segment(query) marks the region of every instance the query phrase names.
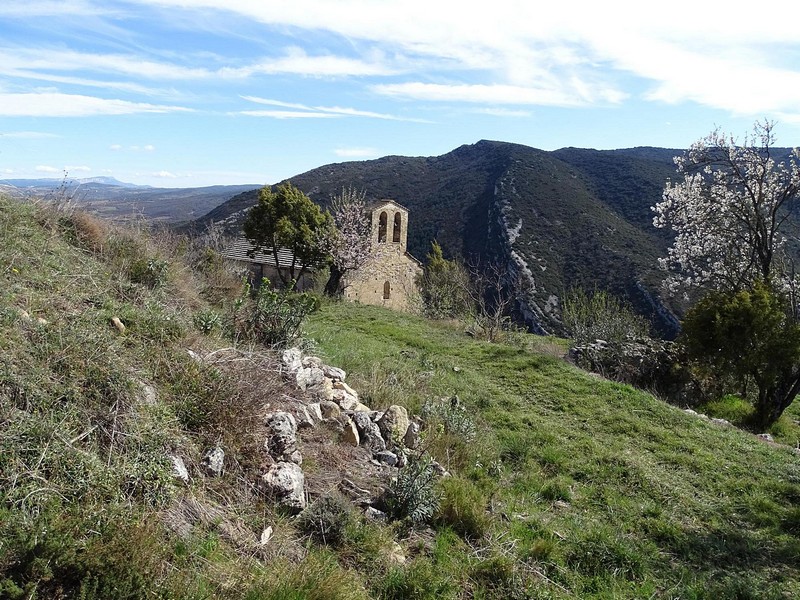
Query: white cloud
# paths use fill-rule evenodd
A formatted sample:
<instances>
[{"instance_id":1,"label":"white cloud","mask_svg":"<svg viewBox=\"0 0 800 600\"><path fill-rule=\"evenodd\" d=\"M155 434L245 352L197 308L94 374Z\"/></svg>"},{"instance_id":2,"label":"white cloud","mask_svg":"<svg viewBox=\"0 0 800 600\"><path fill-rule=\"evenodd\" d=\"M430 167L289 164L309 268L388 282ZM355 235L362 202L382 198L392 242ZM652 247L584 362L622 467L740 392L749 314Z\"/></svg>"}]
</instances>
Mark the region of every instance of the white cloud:
<instances>
[{"instance_id":1,"label":"white cloud","mask_svg":"<svg viewBox=\"0 0 800 600\"><path fill-rule=\"evenodd\" d=\"M205 79L214 75L213 71L203 68L195 68L169 63L152 61L141 56L117 54L104 54L74 51L61 48L53 49L33 48L8 48L0 48L0 73L13 76L44 78L59 81L58 77L50 74L54 72L94 72L113 73L155 80L182 80ZM90 81L82 80L60 79L64 81L93 85Z\"/></svg>"},{"instance_id":2,"label":"white cloud","mask_svg":"<svg viewBox=\"0 0 800 600\"><path fill-rule=\"evenodd\" d=\"M51 133L31 131L19 131L15 132L8 132L0 133L0 137L16 139L44 139L57 138L61 136Z\"/></svg>"},{"instance_id":3,"label":"white cloud","mask_svg":"<svg viewBox=\"0 0 800 600\"><path fill-rule=\"evenodd\" d=\"M274 110L252 110L248 111L242 111L236 114L258 117L263 117L279 119L293 119L316 118L337 118L341 116L335 114L316 112L286 111Z\"/></svg>"},{"instance_id":4,"label":"white cloud","mask_svg":"<svg viewBox=\"0 0 800 600\"><path fill-rule=\"evenodd\" d=\"M117 115L143 113L155 113L186 112L191 110L183 107L134 102L118 99L108 99L90 96L52 92L43 93L0 93L0 116L13 117L80 117L98 115Z\"/></svg>"},{"instance_id":5,"label":"white cloud","mask_svg":"<svg viewBox=\"0 0 800 600\"><path fill-rule=\"evenodd\" d=\"M109 146L109 149L113 151L121 151L123 148L123 146L119 144L113 144Z\"/></svg>"},{"instance_id":6,"label":"white cloud","mask_svg":"<svg viewBox=\"0 0 800 600\"><path fill-rule=\"evenodd\" d=\"M89 167L84 165L80 165L76 166L66 166L65 165L64 170L71 173L74 172L90 172L93 170Z\"/></svg>"},{"instance_id":7,"label":"white cloud","mask_svg":"<svg viewBox=\"0 0 800 600\"><path fill-rule=\"evenodd\" d=\"M35 171L41 173L53 174L56 173L63 173L64 170L52 166L44 165L39 165L35 167Z\"/></svg>"},{"instance_id":8,"label":"white cloud","mask_svg":"<svg viewBox=\"0 0 800 600\"><path fill-rule=\"evenodd\" d=\"M365 0L259 0L138 0L138 3L196 11L209 10L228 12L282 31L294 29L314 35L331 34L348 43L357 52L362 48L376 56L392 57L389 61L366 54L361 59L309 56L302 52L266 62L266 71L317 74L357 74L360 67L369 75L385 75L398 70L389 66L407 61L426 64L424 80L375 89L399 97L432 100L497 103L496 95L506 86L516 89L517 100L502 103L579 106L620 102L627 96L619 88L622 78L638 92L644 79L652 84L644 99L659 102L693 102L737 113L796 112L799 74L797 59L797 4L789 0L775 0L765 18L753 18L750 10L722 10L719 4L680 0L660 5L624 0L603 3L594 1L543 4L518 0L495 0L490 8L457 0L407 0L403 2L372 2Z\"/></svg>"},{"instance_id":9,"label":"white cloud","mask_svg":"<svg viewBox=\"0 0 800 600\"><path fill-rule=\"evenodd\" d=\"M484 114L492 116L512 118L523 118L532 117L532 112L525 110L518 110L499 108L485 108L483 109L477 109L473 112L480 114Z\"/></svg>"},{"instance_id":10,"label":"white cloud","mask_svg":"<svg viewBox=\"0 0 800 600\"><path fill-rule=\"evenodd\" d=\"M255 74L292 74L316 77L358 76L385 76L393 74L397 71L384 62L381 56L372 56L368 60L330 55L322 55L310 56L301 48L289 48L285 56L273 59L268 58L261 61L244 67L234 68L226 67L219 70L219 75L230 78L242 78L249 77Z\"/></svg>"},{"instance_id":11,"label":"white cloud","mask_svg":"<svg viewBox=\"0 0 800 600\"><path fill-rule=\"evenodd\" d=\"M380 156L380 153L375 148L355 147L341 147L335 149L334 152L337 156L345 158L372 158Z\"/></svg>"},{"instance_id":12,"label":"white cloud","mask_svg":"<svg viewBox=\"0 0 800 600\"><path fill-rule=\"evenodd\" d=\"M179 177L179 176L171 172L164 170L151 173L151 176L158 178L174 179Z\"/></svg>"},{"instance_id":13,"label":"white cloud","mask_svg":"<svg viewBox=\"0 0 800 600\"><path fill-rule=\"evenodd\" d=\"M293 109L298 109L294 111L243 111L239 113L251 116L263 116L277 118L331 118L345 116L363 117L388 120L424 122L420 120L401 117L389 114L343 107L310 106L297 103L290 103L271 99L252 96L242 96L242 98L254 103Z\"/></svg>"},{"instance_id":14,"label":"white cloud","mask_svg":"<svg viewBox=\"0 0 800 600\"><path fill-rule=\"evenodd\" d=\"M474 103L524 105L573 106L587 105L592 102L618 103L625 99L625 94L614 89L594 90L533 88L507 85L455 84L450 85L418 82L395 84L381 84L373 86L373 90L382 95L432 101L469 102Z\"/></svg>"},{"instance_id":15,"label":"white cloud","mask_svg":"<svg viewBox=\"0 0 800 600\"><path fill-rule=\"evenodd\" d=\"M147 152L150 152L155 151L155 146L151 144L145 144L142 149Z\"/></svg>"}]
</instances>

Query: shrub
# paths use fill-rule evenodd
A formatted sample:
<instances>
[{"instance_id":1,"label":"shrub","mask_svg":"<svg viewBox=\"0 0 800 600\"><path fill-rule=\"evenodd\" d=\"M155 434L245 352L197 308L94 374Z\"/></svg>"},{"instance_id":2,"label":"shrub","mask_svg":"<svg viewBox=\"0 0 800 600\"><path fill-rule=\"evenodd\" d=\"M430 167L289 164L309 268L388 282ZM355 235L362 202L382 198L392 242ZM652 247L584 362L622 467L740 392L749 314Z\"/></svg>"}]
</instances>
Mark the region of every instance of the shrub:
<instances>
[{"instance_id":1,"label":"shrub","mask_svg":"<svg viewBox=\"0 0 800 600\"><path fill-rule=\"evenodd\" d=\"M752 395L756 409L752 425L763 431L778 419L797 394L797 383L800 378L797 367L800 356L800 323L791 315L792 309L787 299L764 283L755 283L750 288L733 293L710 293L687 312L679 340L686 349L688 360L693 369L710 382L710 387L714 393L739 393L746 398L748 386L755 389Z\"/></svg>"},{"instance_id":2,"label":"shrub","mask_svg":"<svg viewBox=\"0 0 800 600\"><path fill-rule=\"evenodd\" d=\"M581 288L574 288L563 297L562 312L563 323L571 334L576 344L580 345L602 340L614 346L619 346L627 342L648 337L649 325L644 318L634 313L631 308L617 298L602 290L597 290L590 294Z\"/></svg>"},{"instance_id":3,"label":"shrub","mask_svg":"<svg viewBox=\"0 0 800 600\"><path fill-rule=\"evenodd\" d=\"M132 263L129 270L129 277L131 282L141 284L153 289L162 287L167 282L167 277L169 264L167 261L153 258L139 258Z\"/></svg>"},{"instance_id":4,"label":"shrub","mask_svg":"<svg viewBox=\"0 0 800 600\"><path fill-rule=\"evenodd\" d=\"M429 400L425 402L421 410L421 415L428 425L440 422L446 432L459 437L469 444L476 438L476 425L457 396L451 398L444 398L436 400Z\"/></svg>"},{"instance_id":5,"label":"shrub","mask_svg":"<svg viewBox=\"0 0 800 600\"><path fill-rule=\"evenodd\" d=\"M339 494L334 493L320 498L311 504L299 515L297 522L299 529L324 544L337 546L344 541L347 529L352 519L353 512L351 503Z\"/></svg>"},{"instance_id":6,"label":"shrub","mask_svg":"<svg viewBox=\"0 0 800 600\"><path fill-rule=\"evenodd\" d=\"M270 346L288 346L298 338L304 319L319 308L320 302L318 298L308 293L299 293L286 290L271 289L269 280L264 279L251 299L249 285L244 286L243 292L234 309L233 322L235 333L240 336Z\"/></svg>"},{"instance_id":7,"label":"shrub","mask_svg":"<svg viewBox=\"0 0 800 600\"><path fill-rule=\"evenodd\" d=\"M427 456L410 458L406 466L400 469L397 476L391 483L387 491L386 503L390 515L396 519L408 519L415 524L429 522L438 509L440 499L435 485L437 477L434 470L431 458Z\"/></svg>"},{"instance_id":8,"label":"shrub","mask_svg":"<svg viewBox=\"0 0 800 600\"><path fill-rule=\"evenodd\" d=\"M423 273L418 282L424 315L434 319L461 318L470 312L472 305L469 289L471 283L469 274L466 268L458 262L444 259L441 246L434 240L431 251L427 256L427 264Z\"/></svg>"},{"instance_id":9,"label":"shrub","mask_svg":"<svg viewBox=\"0 0 800 600\"><path fill-rule=\"evenodd\" d=\"M196 314L193 319L196 328L201 332L205 334L208 334L219 328L221 322L220 314L212 310L206 310Z\"/></svg>"}]
</instances>

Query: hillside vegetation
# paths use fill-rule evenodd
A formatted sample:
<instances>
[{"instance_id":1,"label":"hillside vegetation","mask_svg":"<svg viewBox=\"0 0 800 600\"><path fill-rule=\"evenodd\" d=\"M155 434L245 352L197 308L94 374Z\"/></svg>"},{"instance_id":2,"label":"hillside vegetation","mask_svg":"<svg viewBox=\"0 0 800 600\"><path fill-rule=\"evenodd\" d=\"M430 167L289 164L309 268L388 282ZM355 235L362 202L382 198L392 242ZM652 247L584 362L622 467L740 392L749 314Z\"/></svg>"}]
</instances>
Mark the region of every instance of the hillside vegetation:
<instances>
[{"instance_id":1,"label":"hillside vegetation","mask_svg":"<svg viewBox=\"0 0 800 600\"><path fill-rule=\"evenodd\" d=\"M373 520L335 493L347 479L375 496L408 471L377 469L354 447L345 445L330 422L302 431L299 442L312 510L293 517L262 493L258 483L265 465L266 413L279 409L292 410L312 399L284 379L276 353L236 334L237 311L244 305L237 281L213 255L177 238L153 240L146 232L118 228L78 213L0 199L0 438L0 597L29 598L465 599L470 598L800 598L800 458L791 446L766 442L747 433L695 417L640 391L584 373L565 362L566 341L518 333L495 345L468 338L459 327L355 304L325 304L305 322L304 349L347 371L347 381L373 410L400 404L422 419L422 449L449 472L431 487L440 502L427 523ZM209 476L202 461L207 448L225 450L225 473ZM174 457L186 463L188 483L175 476Z\"/></svg>"}]
</instances>

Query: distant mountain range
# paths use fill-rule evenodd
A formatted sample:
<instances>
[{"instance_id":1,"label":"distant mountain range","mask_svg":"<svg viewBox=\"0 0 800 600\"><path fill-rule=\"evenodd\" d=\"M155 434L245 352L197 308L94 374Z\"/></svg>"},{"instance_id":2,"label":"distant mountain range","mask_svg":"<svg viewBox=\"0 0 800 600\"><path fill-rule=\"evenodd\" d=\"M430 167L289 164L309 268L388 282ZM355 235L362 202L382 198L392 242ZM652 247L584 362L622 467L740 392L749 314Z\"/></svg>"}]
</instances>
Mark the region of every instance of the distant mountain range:
<instances>
[{"instance_id":1,"label":"distant mountain range","mask_svg":"<svg viewBox=\"0 0 800 600\"><path fill-rule=\"evenodd\" d=\"M409 250L420 259L429 252L432 239L438 240L447 255L470 261L500 261L529 280L534 287L523 308L527 324L537 332L559 332L560 298L571 286L605 289L629 301L637 311L649 317L660 334L670 336L678 330L671 300L661 296L657 258L663 255L669 243L668 234L653 227L651 206L660 200L665 182L676 174L673 159L683 151L648 147L607 151L567 148L550 152L505 142L481 141L436 157L388 156L380 159L327 165L290 178L292 183L322 205L347 185L366 190L369 199L392 198L409 208ZM231 232L238 232L247 209L257 202L257 189L235 196L192 224L197 229L211 222L223 222Z\"/></svg>"},{"instance_id":2,"label":"distant mountain range","mask_svg":"<svg viewBox=\"0 0 800 600\"><path fill-rule=\"evenodd\" d=\"M195 188L159 188L122 182L112 177L94 177L81 179L10 179L0 180L0 193L16 197L69 198L77 205L84 209L113 219L124 220L135 218L144 218L148 220L173 224L181 223L201 217L220 204L242 192L259 188L257 184L211 186Z\"/></svg>"}]
</instances>

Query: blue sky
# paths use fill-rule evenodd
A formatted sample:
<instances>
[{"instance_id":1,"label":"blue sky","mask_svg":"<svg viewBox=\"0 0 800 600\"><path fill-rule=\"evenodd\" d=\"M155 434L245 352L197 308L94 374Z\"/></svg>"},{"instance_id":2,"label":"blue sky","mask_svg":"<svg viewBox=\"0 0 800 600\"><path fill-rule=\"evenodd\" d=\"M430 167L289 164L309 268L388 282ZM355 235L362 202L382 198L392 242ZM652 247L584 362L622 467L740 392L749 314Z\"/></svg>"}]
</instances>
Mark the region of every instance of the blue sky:
<instances>
[{"instance_id":1,"label":"blue sky","mask_svg":"<svg viewBox=\"0 0 800 600\"><path fill-rule=\"evenodd\" d=\"M328 163L396 155L431 156L483 139L511 141L549 150L567 146L607 149L646 145L683 148L717 127L743 138L757 118L775 120L779 145L800 146L800 3L780 1L737 10L732 2L578 2L403 0L4 0L0 6L0 178L60 177L66 168L71 177L113 176L123 181L167 187L274 182Z\"/></svg>"}]
</instances>

